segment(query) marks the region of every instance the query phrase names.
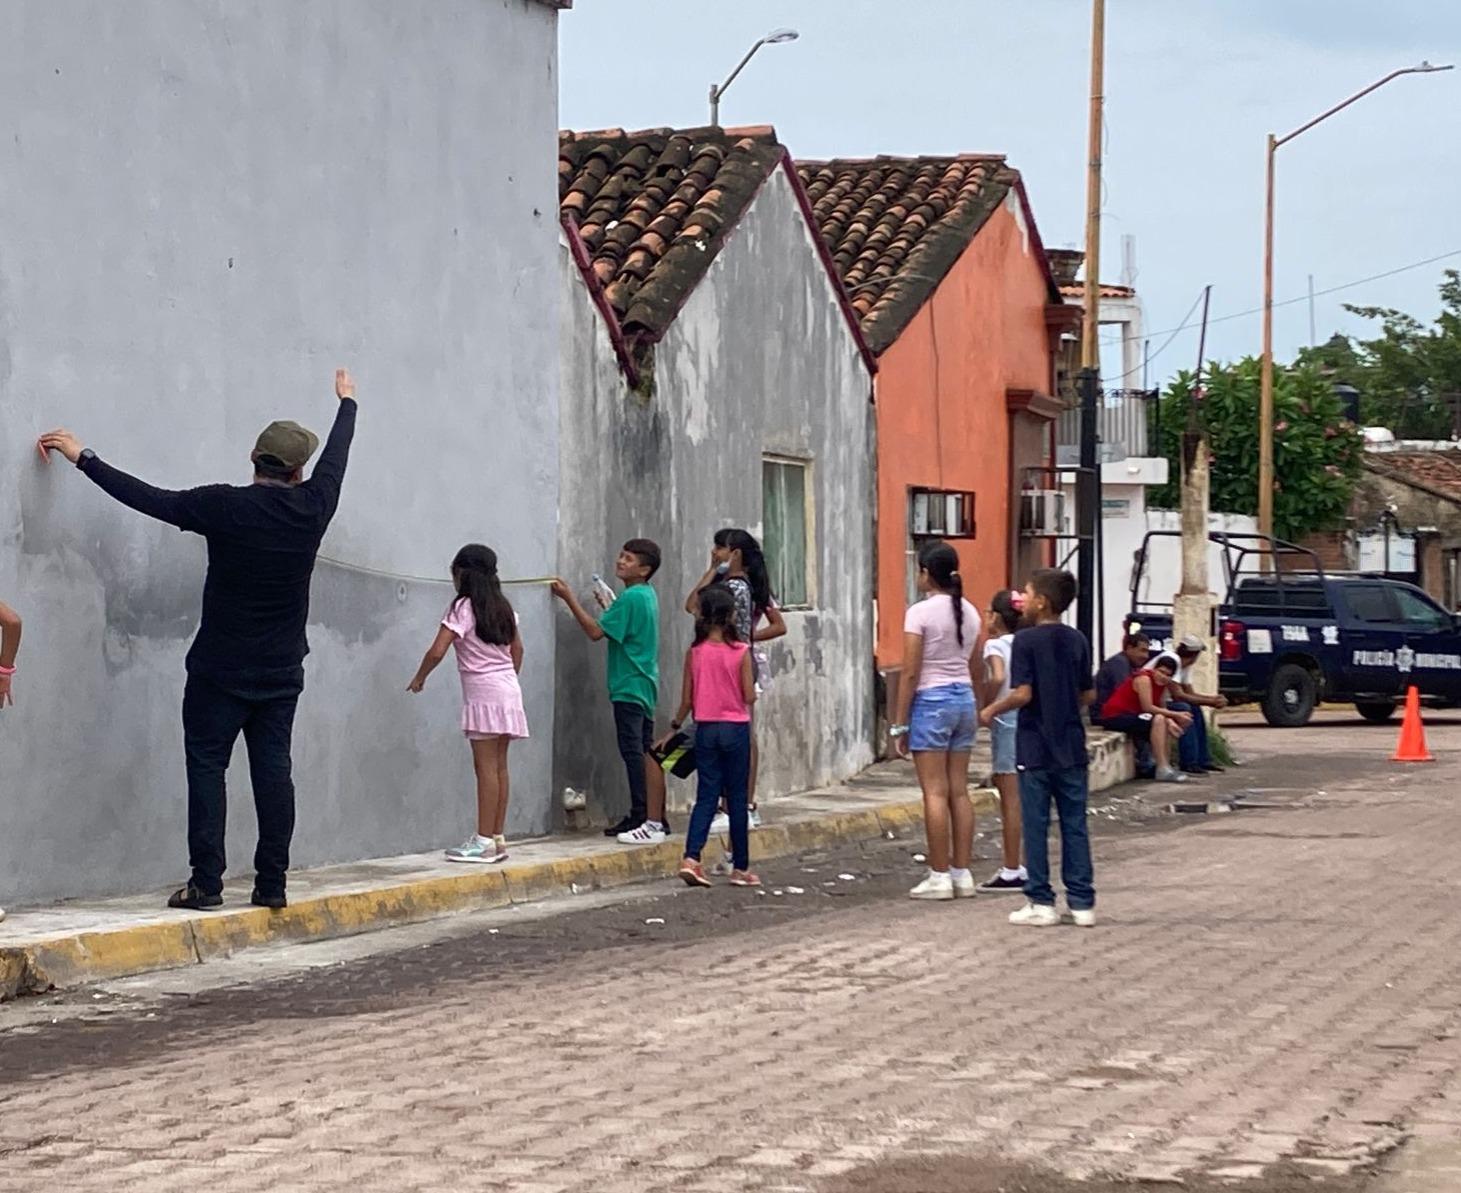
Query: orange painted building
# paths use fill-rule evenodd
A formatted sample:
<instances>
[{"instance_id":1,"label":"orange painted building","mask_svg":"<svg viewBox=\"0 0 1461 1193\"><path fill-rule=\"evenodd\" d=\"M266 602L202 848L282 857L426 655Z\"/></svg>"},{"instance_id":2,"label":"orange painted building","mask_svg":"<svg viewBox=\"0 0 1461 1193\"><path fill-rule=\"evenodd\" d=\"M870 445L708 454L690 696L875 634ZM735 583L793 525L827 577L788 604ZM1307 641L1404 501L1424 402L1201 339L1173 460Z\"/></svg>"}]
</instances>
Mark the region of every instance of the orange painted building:
<instances>
[{"instance_id":1,"label":"orange painted building","mask_svg":"<svg viewBox=\"0 0 1461 1193\"><path fill-rule=\"evenodd\" d=\"M1021 488L1052 488L1034 470L1053 465L1053 425L1064 404L1056 400L1060 336L1078 327L1080 308L1062 303L1018 173L997 156L959 156L802 162L798 169L824 240L879 363L875 385L877 445L877 663L886 670L901 663L903 617L914 590L917 549L926 538L943 538L958 548L968 598L984 608L993 592L1049 560L1049 540L1020 535Z\"/></svg>"}]
</instances>

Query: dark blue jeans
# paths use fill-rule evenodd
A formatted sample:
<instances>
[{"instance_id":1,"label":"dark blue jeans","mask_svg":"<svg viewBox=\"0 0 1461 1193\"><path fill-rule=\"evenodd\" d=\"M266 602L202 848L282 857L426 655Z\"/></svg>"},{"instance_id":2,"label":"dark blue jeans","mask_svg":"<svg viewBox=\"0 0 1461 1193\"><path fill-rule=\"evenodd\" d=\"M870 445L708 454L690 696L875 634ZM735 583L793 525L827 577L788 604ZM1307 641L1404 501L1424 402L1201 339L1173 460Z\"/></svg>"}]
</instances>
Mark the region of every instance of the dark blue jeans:
<instances>
[{"instance_id":1,"label":"dark blue jeans","mask_svg":"<svg viewBox=\"0 0 1461 1193\"><path fill-rule=\"evenodd\" d=\"M1193 719L1192 725L1178 740L1178 749L1180 764L1183 768L1206 767L1210 765L1212 760L1209 748L1207 725L1202 710L1185 702L1171 702L1169 706L1172 710L1189 713Z\"/></svg>"},{"instance_id":2,"label":"dark blue jeans","mask_svg":"<svg viewBox=\"0 0 1461 1193\"><path fill-rule=\"evenodd\" d=\"M1019 775L1027 879L1023 891L1030 902L1054 906L1055 894L1050 882L1049 835L1052 802L1059 820L1061 833L1061 870L1068 903L1073 910L1092 909L1095 903L1093 864L1087 821L1088 770L1082 766L1056 770L1022 770Z\"/></svg>"},{"instance_id":3,"label":"dark blue jeans","mask_svg":"<svg viewBox=\"0 0 1461 1193\"><path fill-rule=\"evenodd\" d=\"M709 834L710 827L722 795L726 799L730 826L733 866L742 872L749 867L748 791L751 747L750 725L745 723L707 722L696 726L695 753L698 778L696 799L688 832L685 856L698 861Z\"/></svg>"},{"instance_id":4,"label":"dark blue jeans","mask_svg":"<svg viewBox=\"0 0 1461 1193\"><path fill-rule=\"evenodd\" d=\"M221 893L225 868L226 773L238 735L242 733L246 743L258 825L258 837L254 860L257 888L265 894L284 894L295 817L295 791L292 779L291 742L299 691L235 691L194 674L187 679L182 707L188 790L188 841L193 884L207 895Z\"/></svg>"}]
</instances>

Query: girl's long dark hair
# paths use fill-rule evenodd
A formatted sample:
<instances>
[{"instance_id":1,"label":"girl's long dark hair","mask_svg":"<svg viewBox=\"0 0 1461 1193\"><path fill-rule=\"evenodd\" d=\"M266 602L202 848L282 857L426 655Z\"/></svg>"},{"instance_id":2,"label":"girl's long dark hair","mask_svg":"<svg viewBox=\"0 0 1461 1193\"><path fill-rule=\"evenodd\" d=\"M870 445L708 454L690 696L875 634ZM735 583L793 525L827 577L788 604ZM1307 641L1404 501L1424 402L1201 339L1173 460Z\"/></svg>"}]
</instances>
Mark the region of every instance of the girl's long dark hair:
<instances>
[{"instance_id":1,"label":"girl's long dark hair","mask_svg":"<svg viewBox=\"0 0 1461 1193\"><path fill-rule=\"evenodd\" d=\"M733 644L739 642L739 634L735 622L735 600L728 590L720 586L712 586L702 591L699 606L699 614L696 621L694 645L698 645L708 640L712 630L718 628L722 631L725 641Z\"/></svg>"},{"instance_id":2,"label":"girl's long dark hair","mask_svg":"<svg viewBox=\"0 0 1461 1193\"><path fill-rule=\"evenodd\" d=\"M936 541L925 544L920 550L918 558L919 567L926 572L937 587L952 597L957 640L960 646L964 646L963 584L959 569L959 559L956 551L946 542Z\"/></svg>"},{"instance_id":3,"label":"girl's long dark hair","mask_svg":"<svg viewBox=\"0 0 1461 1193\"><path fill-rule=\"evenodd\" d=\"M458 598L468 600L473 610L477 636L489 644L507 646L514 641L517 631L515 615L511 604L503 593L498 573L497 556L491 548L481 544L469 544L460 549L453 561L452 567Z\"/></svg>"},{"instance_id":4,"label":"girl's long dark hair","mask_svg":"<svg viewBox=\"0 0 1461 1193\"><path fill-rule=\"evenodd\" d=\"M1020 626L1022 615L1017 599L1019 595L1015 590L1003 589L996 593L991 602L991 609L999 617L1005 632L1013 634Z\"/></svg>"},{"instance_id":5,"label":"girl's long dark hair","mask_svg":"<svg viewBox=\"0 0 1461 1193\"><path fill-rule=\"evenodd\" d=\"M727 528L717 532L713 538L716 547L740 552L746 579L750 586L753 610L763 612L771 607L773 598L763 552L759 541L746 530L738 528Z\"/></svg>"}]
</instances>

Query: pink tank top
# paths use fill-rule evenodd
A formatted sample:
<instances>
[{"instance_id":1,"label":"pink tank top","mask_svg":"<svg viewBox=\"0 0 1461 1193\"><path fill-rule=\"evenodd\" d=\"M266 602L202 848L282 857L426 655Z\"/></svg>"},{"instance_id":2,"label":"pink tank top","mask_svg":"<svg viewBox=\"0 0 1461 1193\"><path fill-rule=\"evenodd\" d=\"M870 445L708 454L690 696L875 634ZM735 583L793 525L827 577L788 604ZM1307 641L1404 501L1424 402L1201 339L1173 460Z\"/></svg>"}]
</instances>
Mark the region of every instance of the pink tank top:
<instances>
[{"instance_id":1,"label":"pink tank top","mask_svg":"<svg viewBox=\"0 0 1461 1193\"><path fill-rule=\"evenodd\" d=\"M731 644L706 641L692 648L690 661L693 684L693 713L696 724L719 722L746 723L750 721L750 711L744 699L741 684L741 663L749 647L743 644Z\"/></svg>"}]
</instances>

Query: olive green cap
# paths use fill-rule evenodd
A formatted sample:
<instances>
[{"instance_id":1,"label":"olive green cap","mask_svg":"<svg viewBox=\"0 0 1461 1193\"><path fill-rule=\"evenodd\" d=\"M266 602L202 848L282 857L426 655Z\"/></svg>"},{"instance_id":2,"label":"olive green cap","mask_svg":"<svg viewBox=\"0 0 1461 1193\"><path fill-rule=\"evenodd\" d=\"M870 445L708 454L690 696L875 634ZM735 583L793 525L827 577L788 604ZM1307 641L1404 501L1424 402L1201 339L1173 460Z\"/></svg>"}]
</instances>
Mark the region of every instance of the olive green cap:
<instances>
[{"instance_id":1,"label":"olive green cap","mask_svg":"<svg viewBox=\"0 0 1461 1193\"><path fill-rule=\"evenodd\" d=\"M276 464L288 469L302 468L314 454L320 443L316 434L292 420L273 421L257 438L254 454L256 459L271 465Z\"/></svg>"}]
</instances>

